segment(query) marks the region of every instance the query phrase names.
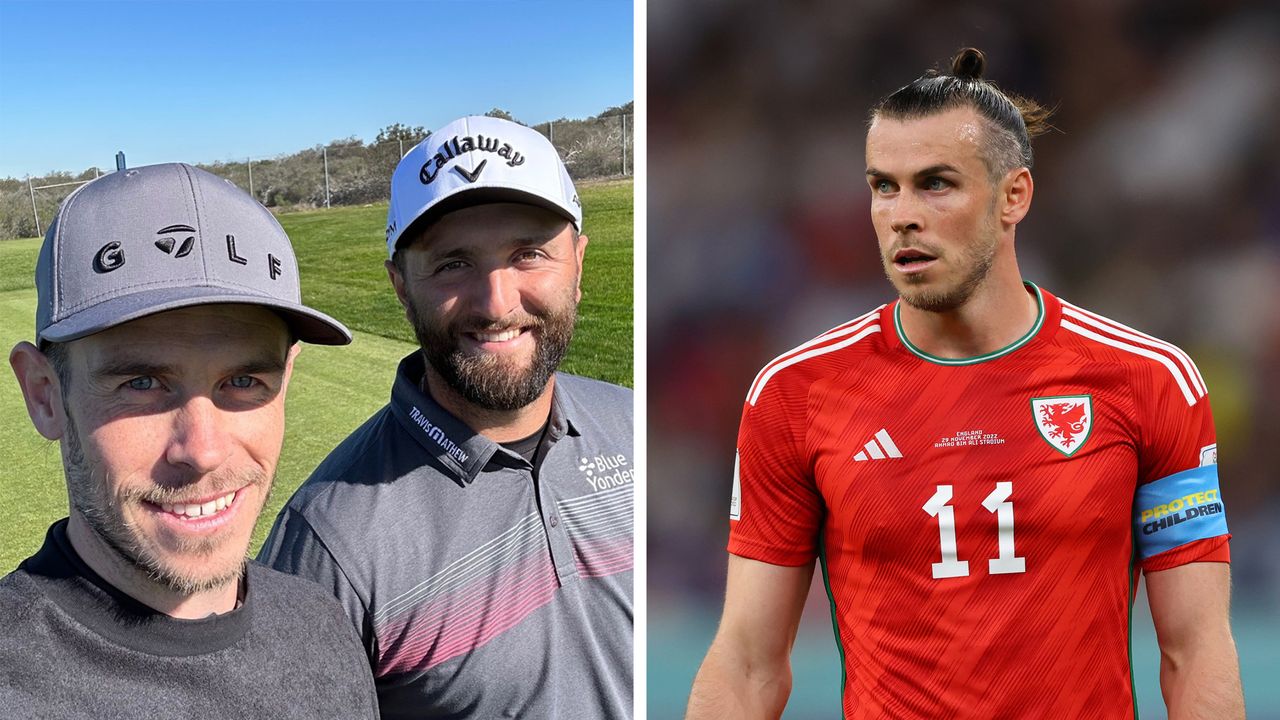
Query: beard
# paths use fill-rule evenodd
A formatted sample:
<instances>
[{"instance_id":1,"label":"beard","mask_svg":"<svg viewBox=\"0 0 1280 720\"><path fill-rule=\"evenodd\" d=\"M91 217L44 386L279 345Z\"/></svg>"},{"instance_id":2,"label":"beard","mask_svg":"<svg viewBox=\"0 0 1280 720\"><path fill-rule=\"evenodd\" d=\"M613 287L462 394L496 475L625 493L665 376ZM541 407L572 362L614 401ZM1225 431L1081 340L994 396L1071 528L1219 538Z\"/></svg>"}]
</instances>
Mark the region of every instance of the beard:
<instances>
[{"instance_id":1,"label":"beard","mask_svg":"<svg viewBox=\"0 0 1280 720\"><path fill-rule=\"evenodd\" d=\"M552 375L563 361L572 337L577 317L577 305L572 296L577 282L569 284L567 295L558 306L536 315L524 313L500 322L491 322L473 318L463 318L447 323L419 311L411 297L407 305L415 335L427 360L448 386L470 403L490 411L513 411L529 405L540 397ZM510 359L491 353L470 354L461 349L459 338L467 332L499 332L515 328L525 328L535 336L535 347L528 367L522 368Z\"/></svg>"},{"instance_id":2,"label":"beard","mask_svg":"<svg viewBox=\"0 0 1280 720\"><path fill-rule=\"evenodd\" d=\"M182 595L190 595L223 587L242 578L247 560L247 545L234 560L222 567L201 564L208 571L200 573L185 571L164 559L163 553L137 524L127 518L124 508L144 502L171 503L180 499L189 483L180 483L173 486L121 487L113 492L109 489L116 486L108 471L93 467L86 459L81 439L71 414L66 412L67 423L63 456L71 506L80 513L94 533L129 566L148 581ZM207 483L214 492L250 486L265 488L264 497L270 493L271 478L257 470L218 473L207 478ZM224 536L201 538L179 538L171 551L182 556L211 561L230 539Z\"/></svg>"},{"instance_id":3,"label":"beard","mask_svg":"<svg viewBox=\"0 0 1280 720\"><path fill-rule=\"evenodd\" d=\"M940 249L925 243L906 241L895 242L881 258L886 276L895 287L903 302L919 310L938 313L951 312L963 306L984 282L992 269L998 248L998 238L994 227L985 227L976 242L956 253L951 263L961 272L961 279L948 287L929 287L926 278L918 275L899 276L894 273L892 258L897 251L904 248L916 248L941 260L945 257Z\"/></svg>"}]
</instances>

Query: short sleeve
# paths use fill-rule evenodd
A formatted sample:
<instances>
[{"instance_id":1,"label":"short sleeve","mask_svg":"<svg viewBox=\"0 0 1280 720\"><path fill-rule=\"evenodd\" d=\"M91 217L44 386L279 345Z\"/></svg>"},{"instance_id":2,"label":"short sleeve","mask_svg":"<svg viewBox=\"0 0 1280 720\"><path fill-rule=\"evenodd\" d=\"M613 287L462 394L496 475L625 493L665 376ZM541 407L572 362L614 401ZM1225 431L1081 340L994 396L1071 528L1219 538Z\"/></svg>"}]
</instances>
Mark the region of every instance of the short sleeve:
<instances>
[{"instance_id":1,"label":"short sleeve","mask_svg":"<svg viewBox=\"0 0 1280 720\"><path fill-rule=\"evenodd\" d=\"M302 577L317 583L334 594L360 636L366 652L372 661L376 656L376 641L365 603L355 591L347 576L315 530L302 513L287 505L282 509L258 555L258 561L279 571Z\"/></svg>"},{"instance_id":2,"label":"short sleeve","mask_svg":"<svg viewBox=\"0 0 1280 720\"><path fill-rule=\"evenodd\" d=\"M803 444L806 408L805 393L785 387L776 378L753 404L745 403L738 436L730 520L729 553L777 565L796 566L810 562L816 556L818 539L824 514L824 504L816 486Z\"/></svg>"},{"instance_id":3,"label":"short sleeve","mask_svg":"<svg viewBox=\"0 0 1280 720\"><path fill-rule=\"evenodd\" d=\"M1226 527L1225 506L1219 487L1216 436L1209 398L1202 376L1186 354L1175 348L1167 354L1168 363L1150 364L1135 379L1138 407L1145 410L1140 442L1139 485L1134 507L1134 539L1141 567L1147 572L1167 569L1192 562L1229 562L1229 534Z\"/></svg>"}]
</instances>

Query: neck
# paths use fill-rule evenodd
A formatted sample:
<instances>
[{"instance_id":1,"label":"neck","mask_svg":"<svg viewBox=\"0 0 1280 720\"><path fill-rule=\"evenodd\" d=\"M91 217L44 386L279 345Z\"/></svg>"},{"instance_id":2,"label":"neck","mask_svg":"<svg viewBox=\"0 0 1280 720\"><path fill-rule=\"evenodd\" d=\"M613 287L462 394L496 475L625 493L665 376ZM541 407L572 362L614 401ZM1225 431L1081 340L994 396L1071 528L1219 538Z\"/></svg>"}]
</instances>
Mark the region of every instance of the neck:
<instances>
[{"instance_id":1,"label":"neck","mask_svg":"<svg viewBox=\"0 0 1280 720\"><path fill-rule=\"evenodd\" d=\"M74 550L90 568L115 588L153 609L175 618L184 619L198 619L231 611L237 606L238 582L232 582L220 587L191 594L183 594L151 579L146 572L124 557L98 535L78 511L72 510L68 524L68 538Z\"/></svg>"},{"instance_id":2,"label":"neck","mask_svg":"<svg viewBox=\"0 0 1280 720\"><path fill-rule=\"evenodd\" d=\"M509 442L526 438L538 431L546 424L550 415L555 379L553 374L543 391L532 403L514 410L493 410L477 406L467 400L444 381L428 361L422 387L439 405L462 421L474 431L498 443Z\"/></svg>"},{"instance_id":3,"label":"neck","mask_svg":"<svg viewBox=\"0 0 1280 720\"><path fill-rule=\"evenodd\" d=\"M1039 310L1036 298L1022 282L1015 266L1006 277L997 277L995 269L982 286L958 308L943 312L933 312L916 308L904 302L900 302L900 320L903 331L914 346L928 354L946 359L965 359L992 353L1012 344L1022 337L1034 326Z\"/></svg>"}]
</instances>

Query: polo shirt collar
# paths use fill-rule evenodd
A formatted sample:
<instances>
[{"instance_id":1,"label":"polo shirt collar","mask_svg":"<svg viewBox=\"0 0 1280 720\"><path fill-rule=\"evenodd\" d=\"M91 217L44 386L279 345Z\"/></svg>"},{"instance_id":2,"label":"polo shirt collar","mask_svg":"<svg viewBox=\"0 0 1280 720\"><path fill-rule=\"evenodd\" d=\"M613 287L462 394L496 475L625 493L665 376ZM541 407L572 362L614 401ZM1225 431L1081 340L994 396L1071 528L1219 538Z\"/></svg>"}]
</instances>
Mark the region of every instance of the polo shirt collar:
<instances>
[{"instance_id":1,"label":"polo shirt collar","mask_svg":"<svg viewBox=\"0 0 1280 720\"><path fill-rule=\"evenodd\" d=\"M390 406L394 415L405 429L429 455L433 456L439 463L467 483L471 483L498 450L498 445L470 428L443 408L419 386L425 370L425 359L420 351L415 351L400 362L393 385Z\"/></svg>"},{"instance_id":2,"label":"polo shirt collar","mask_svg":"<svg viewBox=\"0 0 1280 720\"><path fill-rule=\"evenodd\" d=\"M566 435L579 436L580 432L573 420L579 408L569 396L562 374L557 373L552 399L552 404L548 433L550 441L557 441Z\"/></svg>"},{"instance_id":3,"label":"polo shirt collar","mask_svg":"<svg viewBox=\"0 0 1280 720\"><path fill-rule=\"evenodd\" d=\"M476 432L442 407L420 387L425 370L425 358L419 350L401 360L393 383L390 406L394 416L425 451L464 482L470 485L497 453L507 455L520 462L524 460L483 435ZM580 434L572 418L576 415L576 406L567 396L557 375L546 442L553 443L567 434L575 436Z\"/></svg>"}]
</instances>

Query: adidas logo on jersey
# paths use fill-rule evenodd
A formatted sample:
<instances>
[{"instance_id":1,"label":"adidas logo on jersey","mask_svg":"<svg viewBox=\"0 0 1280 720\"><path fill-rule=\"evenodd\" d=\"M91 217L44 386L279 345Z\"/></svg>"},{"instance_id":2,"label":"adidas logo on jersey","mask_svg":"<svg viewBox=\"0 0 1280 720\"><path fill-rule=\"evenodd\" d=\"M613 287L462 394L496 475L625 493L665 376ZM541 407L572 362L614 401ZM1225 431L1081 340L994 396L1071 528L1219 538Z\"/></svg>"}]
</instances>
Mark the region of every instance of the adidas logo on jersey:
<instances>
[{"instance_id":1,"label":"adidas logo on jersey","mask_svg":"<svg viewBox=\"0 0 1280 720\"><path fill-rule=\"evenodd\" d=\"M886 429L882 428L875 434L873 438L865 444L863 451L859 451L854 457L855 461L881 460L888 458L902 458L903 456L888 434Z\"/></svg>"}]
</instances>

